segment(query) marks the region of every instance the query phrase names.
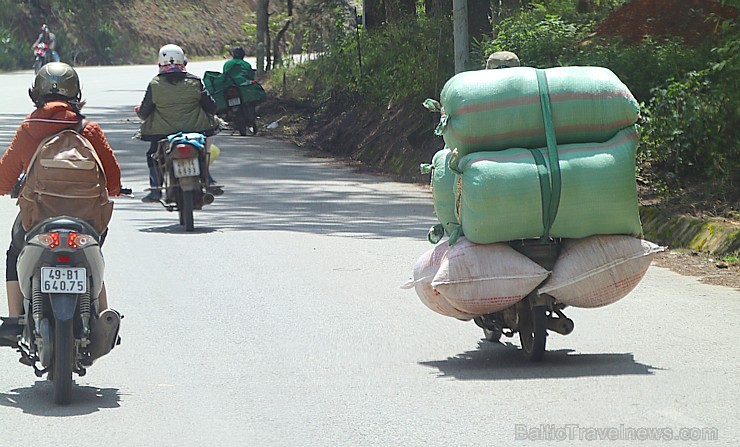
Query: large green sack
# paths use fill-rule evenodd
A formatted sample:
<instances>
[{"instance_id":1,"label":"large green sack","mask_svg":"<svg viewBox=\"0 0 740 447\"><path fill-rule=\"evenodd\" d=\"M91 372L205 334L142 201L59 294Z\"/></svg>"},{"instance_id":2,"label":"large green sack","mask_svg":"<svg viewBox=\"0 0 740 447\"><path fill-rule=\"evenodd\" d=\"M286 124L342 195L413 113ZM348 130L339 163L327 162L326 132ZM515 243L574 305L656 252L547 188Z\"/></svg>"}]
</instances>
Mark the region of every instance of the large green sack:
<instances>
[{"instance_id":1,"label":"large green sack","mask_svg":"<svg viewBox=\"0 0 740 447\"><path fill-rule=\"evenodd\" d=\"M435 133L442 135L448 147L458 150L461 157L475 151L493 151L514 148L536 149L546 145L537 69L529 67L513 67L503 69L462 72L447 81L441 93L442 117ZM610 139L621 129L636 123L639 107L629 89L606 67L576 67L545 68L552 113L552 119L558 144L604 142Z\"/></svg>"},{"instance_id":2,"label":"large green sack","mask_svg":"<svg viewBox=\"0 0 740 447\"><path fill-rule=\"evenodd\" d=\"M458 223L455 210L455 202L454 187L456 174L449 169L449 159L453 152L449 148L445 147L434 155L432 162L431 185L435 214L449 236L458 227Z\"/></svg>"},{"instance_id":3,"label":"large green sack","mask_svg":"<svg viewBox=\"0 0 740 447\"><path fill-rule=\"evenodd\" d=\"M589 143L558 146L560 177L559 200L554 205L549 202L550 196L544 193L543 173L551 171L545 149L515 149L472 153L460 159L456 167L461 173L461 181L456 185L457 215L465 237L474 243L483 244L547 236L569 238L582 238L597 234L622 234L640 236L642 232L639 215L635 176L635 152L639 137L634 126L623 130L606 143ZM551 205L556 208L549 232L546 208Z\"/></svg>"},{"instance_id":4,"label":"large green sack","mask_svg":"<svg viewBox=\"0 0 740 447\"><path fill-rule=\"evenodd\" d=\"M205 71L203 79L204 85L216 102L216 108L218 112L229 107L228 106L224 93L227 88L233 85L237 85L241 94L243 102L258 102L264 100L266 96L264 89L260 84L248 79L243 76L233 76L229 73L223 73L212 71Z\"/></svg>"}]
</instances>

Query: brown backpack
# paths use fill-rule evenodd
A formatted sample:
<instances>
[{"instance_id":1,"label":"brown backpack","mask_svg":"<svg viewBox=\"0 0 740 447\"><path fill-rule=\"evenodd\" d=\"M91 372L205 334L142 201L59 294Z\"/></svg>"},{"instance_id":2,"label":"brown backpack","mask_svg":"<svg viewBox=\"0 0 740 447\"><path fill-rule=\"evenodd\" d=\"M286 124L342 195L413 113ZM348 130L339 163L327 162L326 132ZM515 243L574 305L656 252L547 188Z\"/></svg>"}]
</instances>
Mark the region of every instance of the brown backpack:
<instances>
[{"instance_id":1,"label":"brown backpack","mask_svg":"<svg viewBox=\"0 0 740 447\"><path fill-rule=\"evenodd\" d=\"M112 214L113 202L109 200L106 187L106 179L102 165L92 144L76 130L67 129L41 140L28 166L23 186L18 199L23 226L26 231L30 230L34 225L49 217L66 216L79 218L89 222L100 234L106 230Z\"/></svg>"}]
</instances>

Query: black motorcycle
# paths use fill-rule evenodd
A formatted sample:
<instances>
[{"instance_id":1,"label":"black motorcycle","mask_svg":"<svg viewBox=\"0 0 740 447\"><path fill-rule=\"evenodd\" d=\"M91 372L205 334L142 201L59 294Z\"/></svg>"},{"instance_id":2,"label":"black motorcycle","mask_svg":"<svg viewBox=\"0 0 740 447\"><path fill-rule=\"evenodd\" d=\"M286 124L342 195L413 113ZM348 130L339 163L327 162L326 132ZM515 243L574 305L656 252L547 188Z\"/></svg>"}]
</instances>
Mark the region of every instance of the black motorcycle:
<instances>
[{"instance_id":1,"label":"black motorcycle","mask_svg":"<svg viewBox=\"0 0 740 447\"><path fill-rule=\"evenodd\" d=\"M265 99L266 93L260 84L253 80L238 76L231 72L223 73L212 71L206 71L203 78L204 85L216 102L216 113L233 129L239 132L242 137L248 134L256 135L258 131L256 106Z\"/></svg>"},{"instance_id":2,"label":"black motorcycle","mask_svg":"<svg viewBox=\"0 0 740 447\"><path fill-rule=\"evenodd\" d=\"M217 196L222 191L221 187L209 184L210 177L208 171L210 153L206 150L206 140L204 135L199 133L177 133L159 141L158 148L155 157L159 178L162 182L163 196L162 204L169 211L177 211L179 215L179 221L188 233L194 231L194 223L193 210L201 210L203 206L214 202L214 192Z\"/></svg>"},{"instance_id":3,"label":"black motorcycle","mask_svg":"<svg viewBox=\"0 0 740 447\"><path fill-rule=\"evenodd\" d=\"M256 102L248 102L243 100L240 90L235 84L224 91L227 108L217 111L217 114L242 136L249 134L253 135L257 135L257 123Z\"/></svg>"}]
</instances>

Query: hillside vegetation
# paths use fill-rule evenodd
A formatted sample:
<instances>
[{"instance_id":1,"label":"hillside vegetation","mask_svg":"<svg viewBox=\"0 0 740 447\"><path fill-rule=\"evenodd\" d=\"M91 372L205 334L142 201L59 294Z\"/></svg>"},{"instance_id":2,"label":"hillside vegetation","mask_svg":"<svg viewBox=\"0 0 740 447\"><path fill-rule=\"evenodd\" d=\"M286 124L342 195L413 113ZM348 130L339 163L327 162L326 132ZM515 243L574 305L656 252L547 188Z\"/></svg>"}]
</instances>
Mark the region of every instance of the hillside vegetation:
<instances>
[{"instance_id":1,"label":"hillside vegetation","mask_svg":"<svg viewBox=\"0 0 740 447\"><path fill-rule=\"evenodd\" d=\"M598 10L583 14L575 9L575 1L543 0L498 16L494 35L474 41L471 49L477 68L483 68L486 55L498 50L516 51L526 66L542 68L575 65L605 66L617 74L642 104L640 127L642 139L638 154L638 177L643 203L701 216L716 216L740 223L740 84L740 35L736 26L737 2L710 0L660 0L602 1ZM439 116L428 113L421 105L426 98L438 99L443 84L454 75L452 25L450 18L428 17L421 11L414 20L368 29L351 27L332 42L322 56L311 63L276 71L274 79L282 94L316 106L309 119L298 121L293 130L295 138L384 171L421 181L429 178L418 175L418 165L428 163L444 142L432 132ZM620 25L630 23L626 30Z\"/></svg>"},{"instance_id":2,"label":"hillside vegetation","mask_svg":"<svg viewBox=\"0 0 740 447\"><path fill-rule=\"evenodd\" d=\"M151 63L158 48L167 43L180 44L190 56L208 56L221 55L226 45L245 42L245 35L243 29L247 15L254 11L255 0L43 0L23 2L15 0L0 0L0 46L0 69L29 68L32 64L31 45L38 35L41 23L46 23L57 37L59 54L62 60L79 65L94 65L140 63Z\"/></svg>"}]
</instances>

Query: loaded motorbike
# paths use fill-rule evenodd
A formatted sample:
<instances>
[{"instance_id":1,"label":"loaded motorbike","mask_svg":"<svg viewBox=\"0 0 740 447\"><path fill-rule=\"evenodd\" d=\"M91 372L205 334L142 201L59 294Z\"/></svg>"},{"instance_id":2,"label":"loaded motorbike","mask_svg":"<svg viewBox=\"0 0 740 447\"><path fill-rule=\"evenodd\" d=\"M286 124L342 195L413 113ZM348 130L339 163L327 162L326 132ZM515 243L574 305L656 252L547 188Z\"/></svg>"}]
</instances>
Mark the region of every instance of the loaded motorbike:
<instances>
[{"instance_id":1,"label":"loaded motorbike","mask_svg":"<svg viewBox=\"0 0 740 447\"><path fill-rule=\"evenodd\" d=\"M260 83L246 77L241 73L235 71L239 68L235 65L235 68L225 73L206 71L203 78L204 85L216 102L216 113L233 129L239 132L240 136L256 135L258 131L256 106L267 97Z\"/></svg>"},{"instance_id":2,"label":"loaded motorbike","mask_svg":"<svg viewBox=\"0 0 740 447\"><path fill-rule=\"evenodd\" d=\"M257 135L257 123L256 102L250 101L244 101L238 86L232 85L223 92L227 107L217 111L217 114L242 136L246 136L248 132L252 135Z\"/></svg>"},{"instance_id":3,"label":"loaded motorbike","mask_svg":"<svg viewBox=\"0 0 740 447\"><path fill-rule=\"evenodd\" d=\"M83 377L88 369L96 360L109 353L120 341L118 333L122 315L112 309L100 309L99 296L103 287L105 265L100 246L100 236L88 222L74 217L60 216L43 220L27 232L25 242L18 259L17 268L24 301L24 314L19 317L3 317L3 320L20 324L23 328L22 333L12 345L21 354L20 362L33 368L37 377L47 376L52 382L53 402L63 405L70 403L73 387L73 373ZM130 190L121 190L125 194L130 194Z\"/></svg>"},{"instance_id":4,"label":"loaded motorbike","mask_svg":"<svg viewBox=\"0 0 740 447\"><path fill-rule=\"evenodd\" d=\"M35 74L38 74L42 66L51 61L51 55L47 44L42 42L38 44L34 50L34 54L35 58L33 66Z\"/></svg>"},{"instance_id":5,"label":"loaded motorbike","mask_svg":"<svg viewBox=\"0 0 740 447\"><path fill-rule=\"evenodd\" d=\"M177 133L159 141L157 151L154 155L163 194L161 202L167 211L177 211L179 215L179 223L185 227L185 231L190 232L194 231L194 221L193 210L201 210L203 206L213 203L215 194L222 192L221 187L213 184L208 171L211 154L207 149L205 136L200 133Z\"/></svg>"}]
</instances>

